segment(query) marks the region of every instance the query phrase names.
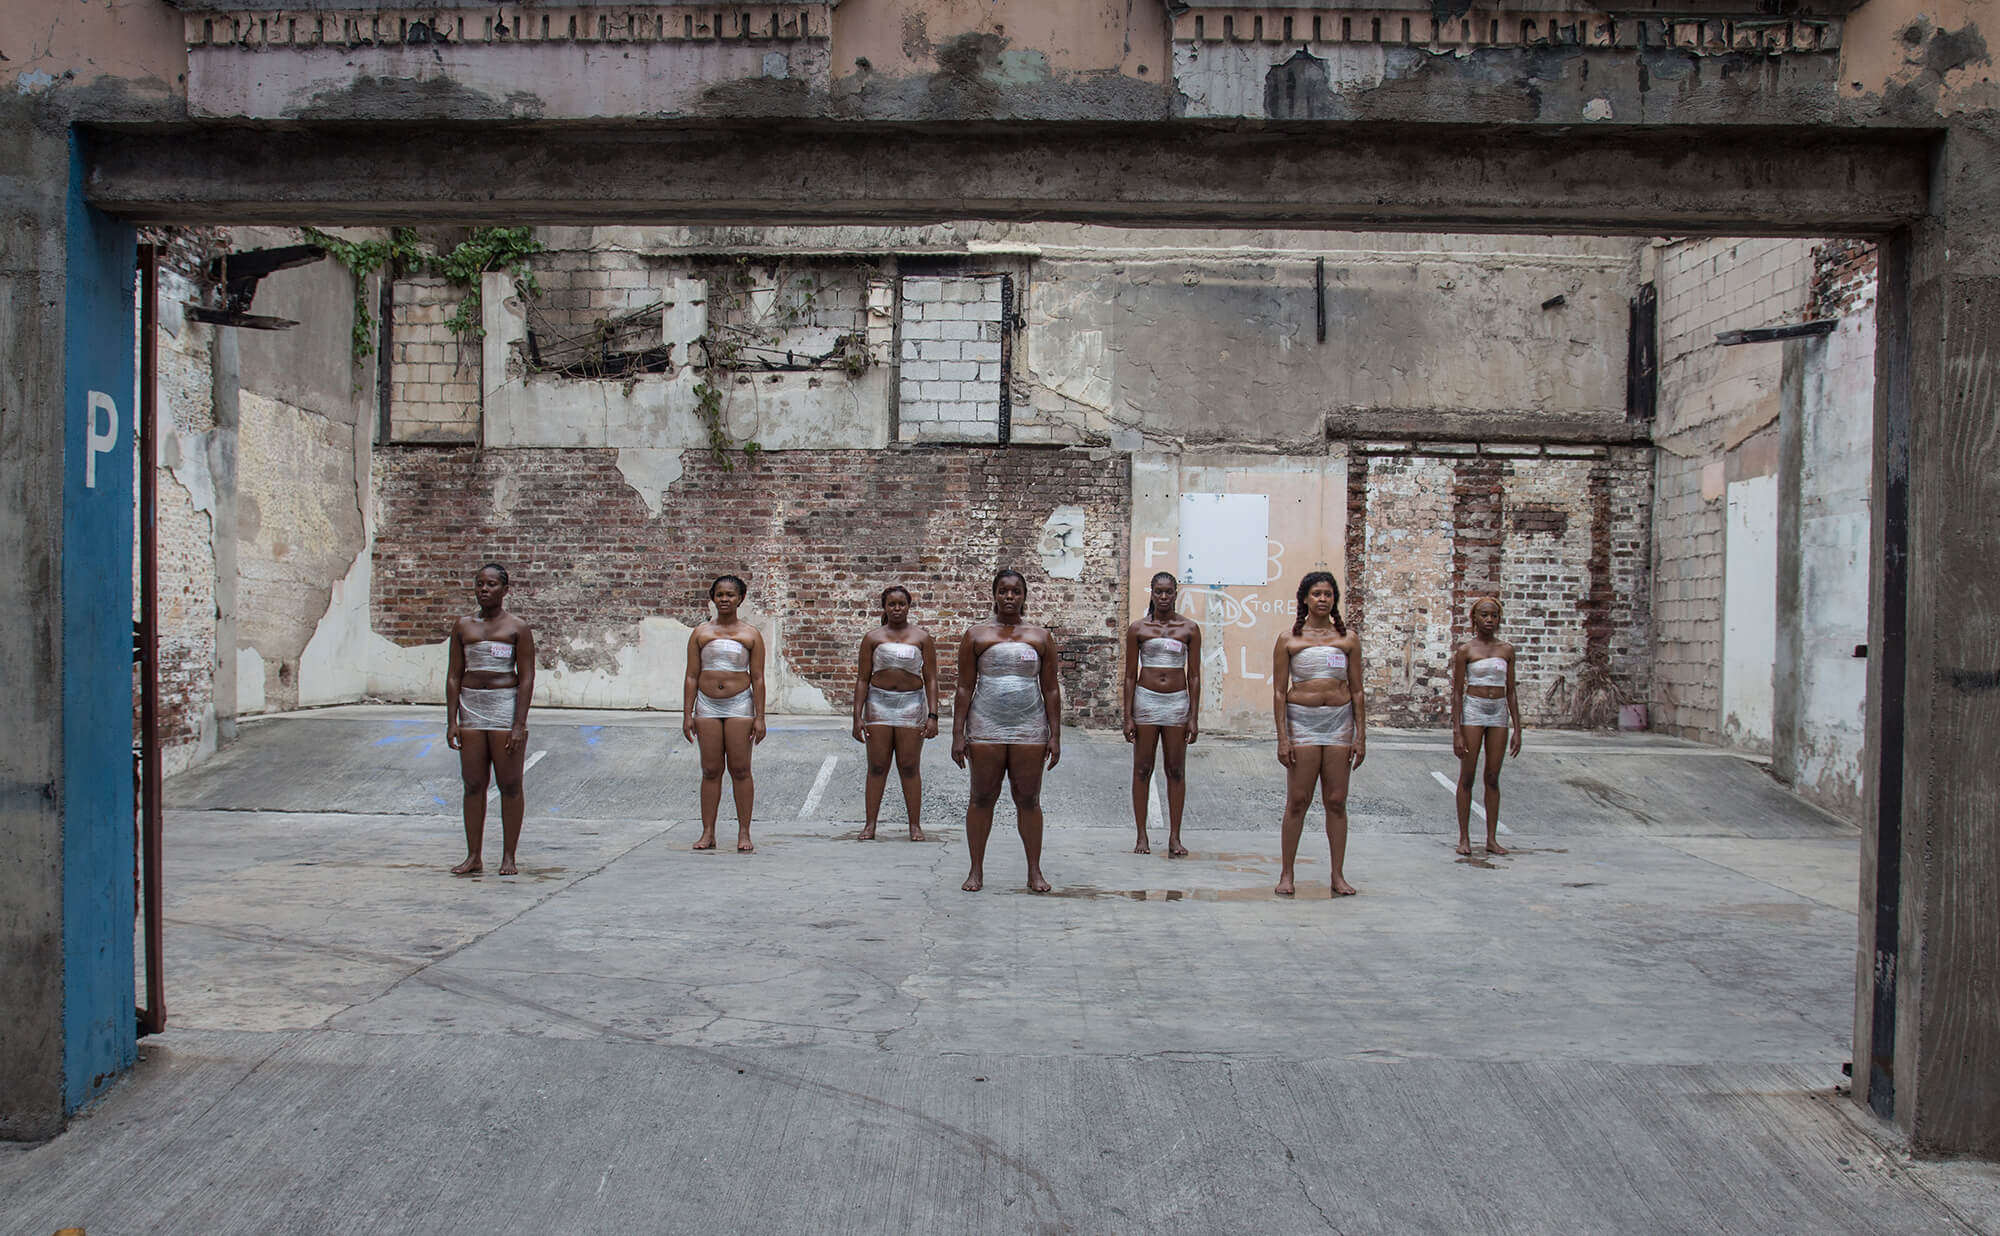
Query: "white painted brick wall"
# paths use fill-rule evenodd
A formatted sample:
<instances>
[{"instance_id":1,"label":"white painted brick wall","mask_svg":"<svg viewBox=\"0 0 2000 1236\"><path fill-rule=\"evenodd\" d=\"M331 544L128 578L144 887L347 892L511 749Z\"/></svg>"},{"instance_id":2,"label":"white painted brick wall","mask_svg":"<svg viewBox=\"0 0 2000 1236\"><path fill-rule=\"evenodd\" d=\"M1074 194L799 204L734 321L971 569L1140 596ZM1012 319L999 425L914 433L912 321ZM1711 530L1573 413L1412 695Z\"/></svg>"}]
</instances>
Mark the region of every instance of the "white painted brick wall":
<instances>
[{"instance_id":1,"label":"white painted brick wall","mask_svg":"<svg viewBox=\"0 0 2000 1236\"><path fill-rule=\"evenodd\" d=\"M1001 275L913 276L902 280L899 435L905 441L954 442L992 442L998 439L1001 390Z\"/></svg>"}]
</instances>

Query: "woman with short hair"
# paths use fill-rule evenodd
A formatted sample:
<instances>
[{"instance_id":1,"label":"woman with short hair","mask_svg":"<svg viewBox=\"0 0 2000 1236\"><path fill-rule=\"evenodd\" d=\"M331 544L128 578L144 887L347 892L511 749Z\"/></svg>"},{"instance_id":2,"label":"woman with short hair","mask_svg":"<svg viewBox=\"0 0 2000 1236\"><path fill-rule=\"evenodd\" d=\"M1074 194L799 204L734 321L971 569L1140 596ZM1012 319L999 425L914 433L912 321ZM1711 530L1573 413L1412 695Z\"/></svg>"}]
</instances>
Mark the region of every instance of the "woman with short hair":
<instances>
[{"instance_id":1,"label":"woman with short hair","mask_svg":"<svg viewBox=\"0 0 2000 1236\"><path fill-rule=\"evenodd\" d=\"M752 853L751 824L754 788L751 771L751 751L765 736L765 644L759 630L739 617L739 609L747 595L747 586L735 574L715 578L708 593L716 615L690 632L684 688L683 736L698 745L700 759L702 831L692 849L715 850L722 776L726 768L731 781L738 822L737 852Z\"/></svg>"}]
</instances>

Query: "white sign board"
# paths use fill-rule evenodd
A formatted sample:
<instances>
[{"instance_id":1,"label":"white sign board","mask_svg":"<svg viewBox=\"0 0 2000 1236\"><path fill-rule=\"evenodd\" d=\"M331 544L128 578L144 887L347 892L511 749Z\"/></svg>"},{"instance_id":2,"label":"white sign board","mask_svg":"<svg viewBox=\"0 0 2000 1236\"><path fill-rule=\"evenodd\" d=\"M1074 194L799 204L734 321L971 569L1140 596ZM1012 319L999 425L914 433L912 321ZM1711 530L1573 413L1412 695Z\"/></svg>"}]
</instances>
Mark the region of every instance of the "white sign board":
<instances>
[{"instance_id":1,"label":"white sign board","mask_svg":"<svg viewBox=\"0 0 2000 1236\"><path fill-rule=\"evenodd\" d=\"M1185 586L1261 586L1269 582L1269 496L1261 494L1182 493L1178 528L1179 578Z\"/></svg>"}]
</instances>

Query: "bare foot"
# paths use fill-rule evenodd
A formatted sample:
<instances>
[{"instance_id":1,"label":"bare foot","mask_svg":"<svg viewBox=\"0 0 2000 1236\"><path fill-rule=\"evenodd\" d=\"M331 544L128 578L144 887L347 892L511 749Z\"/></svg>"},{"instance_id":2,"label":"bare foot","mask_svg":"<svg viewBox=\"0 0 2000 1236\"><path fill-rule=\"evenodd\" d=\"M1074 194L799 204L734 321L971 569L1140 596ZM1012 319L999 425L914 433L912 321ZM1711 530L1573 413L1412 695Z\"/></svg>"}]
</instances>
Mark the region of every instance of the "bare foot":
<instances>
[{"instance_id":1,"label":"bare foot","mask_svg":"<svg viewBox=\"0 0 2000 1236\"><path fill-rule=\"evenodd\" d=\"M1462 856L1471 856L1471 849L1469 841L1462 840L1458 844L1455 850L1456 854Z\"/></svg>"},{"instance_id":2,"label":"bare foot","mask_svg":"<svg viewBox=\"0 0 2000 1236\"><path fill-rule=\"evenodd\" d=\"M756 849L748 833L739 833L739 837L736 847L737 853L752 853Z\"/></svg>"},{"instance_id":3,"label":"bare foot","mask_svg":"<svg viewBox=\"0 0 2000 1236\"><path fill-rule=\"evenodd\" d=\"M1357 894L1359 890L1337 875L1330 879L1331 896L1351 896Z\"/></svg>"},{"instance_id":4,"label":"bare foot","mask_svg":"<svg viewBox=\"0 0 2000 1236\"><path fill-rule=\"evenodd\" d=\"M1051 885L1038 870L1030 870L1027 885L1028 890L1037 893L1045 893L1051 891Z\"/></svg>"},{"instance_id":5,"label":"bare foot","mask_svg":"<svg viewBox=\"0 0 2000 1236\"><path fill-rule=\"evenodd\" d=\"M912 824L909 829L909 840L915 842L921 842L926 840L925 835L920 827Z\"/></svg>"},{"instance_id":6,"label":"bare foot","mask_svg":"<svg viewBox=\"0 0 2000 1236\"><path fill-rule=\"evenodd\" d=\"M456 875L480 874L483 869L483 864L480 858L475 856L466 859L450 869L450 873Z\"/></svg>"},{"instance_id":7,"label":"bare foot","mask_svg":"<svg viewBox=\"0 0 2000 1236\"><path fill-rule=\"evenodd\" d=\"M980 891L983 886L983 874L975 869L966 879L961 886L963 891L974 892Z\"/></svg>"},{"instance_id":8,"label":"bare foot","mask_svg":"<svg viewBox=\"0 0 2000 1236\"><path fill-rule=\"evenodd\" d=\"M1169 839L1168 853L1171 858L1189 857L1190 852L1176 835Z\"/></svg>"},{"instance_id":9,"label":"bare foot","mask_svg":"<svg viewBox=\"0 0 2000 1236\"><path fill-rule=\"evenodd\" d=\"M1140 833L1132 853L1139 854L1151 854L1149 835L1145 833Z\"/></svg>"},{"instance_id":10,"label":"bare foot","mask_svg":"<svg viewBox=\"0 0 2000 1236\"><path fill-rule=\"evenodd\" d=\"M1292 874L1284 873L1274 888L1274 894L1289 896L1295 894L1294 880Z\"/></svg>"},{"instance_id":11,"label":"bare foot","mask_svg":"<svg viewBox=\"0 0 2000 1236\"><path fill-rule=\"evenodd\" d=\"M703 832L691 848L697 851L712 850L716 848L715 832L711 829Z\"/></svg>"},{"instance_id":12,"label":"bare foot","mask_svg":"<svg viewBox=\"0 0 2000 1236\"><path fill-rule=\"evenodd\" d=\"M870 841L876 839L876 826L873 824L867 824L859 833L856 839L862 841Z\"/></svg>"},{"instance_id":13,"label":"bare foot","mask_svg":"<svg viewBox=\"0 0 2000 1236\"><path fill-rule=\"evenodd\" d=\"M1485 849L1488 855L1507 855L1511 853L1509 849L1502 846L1495 840L1490 839L1486 842Z\"/></svg>"},{"instance_id":14,"label":"bare foot","mask_svg":"<svg viewBox=\"0 0 2000 1236\"><path fill-rule=\"evenodd\" d=\"M504 856L496 874L503 876L510 876L519 874L515 858L511 856Z\"/></svg>"}]
</instances>

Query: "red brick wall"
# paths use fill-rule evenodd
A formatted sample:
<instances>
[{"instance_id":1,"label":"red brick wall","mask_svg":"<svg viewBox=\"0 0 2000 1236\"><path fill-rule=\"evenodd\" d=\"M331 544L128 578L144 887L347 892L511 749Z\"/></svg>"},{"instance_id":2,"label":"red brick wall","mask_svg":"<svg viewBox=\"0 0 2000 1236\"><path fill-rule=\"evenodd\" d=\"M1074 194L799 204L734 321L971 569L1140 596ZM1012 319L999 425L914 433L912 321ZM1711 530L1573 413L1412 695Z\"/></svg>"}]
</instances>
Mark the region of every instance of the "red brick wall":
<instances>
[{"instance_id":1,"label":"red brick wall","mask_svg":"<svg viewBox=\"0 0 2000 1236\"><path fill-rule=\"evenodd\" d=\"M1813 318L1842 317L1873 301L1877 276L1877 248L1873 242L1853 239L1834 239L1815 246L1812 253L1813 265L1809 316Z\"/></svg>"},{"instance_id":2,"label":"red brick wall","mask_svg":"<svg viewBox=\"0 0 2000 1236\"><path fill-rule=\"evenodd\" d=\"M914 592L921 621L946 645L941 686L948 700L954 679L949 647L967 623L988 613L991 575L1003 566L1021 570L1030 582L1029 617L1054 629L1062 648L1066 717L1088 726L1117 724L1118 637L1130 509L1126 458L1084 450L943 448L888 451L774 451L725 471L705 451L690 450L656 517L617 469L615 449L389 448L377 452L373 617L375 631L405 646L436 642L470 605L467 580L480 561L505 561L515 584L509 606L534 624L544 664L580 633L602 649L605 636L657 615L692 624L706 617L706 587L720 573L746 577L753 604L783 620L786 664L841 707L850 696L857 642L875 623L880 589L901 582ZM1036 550L1044 522L1056 505L1082 506L1092 547L1081 579L1048 579Z\"/></svg>"}]
</instances>

